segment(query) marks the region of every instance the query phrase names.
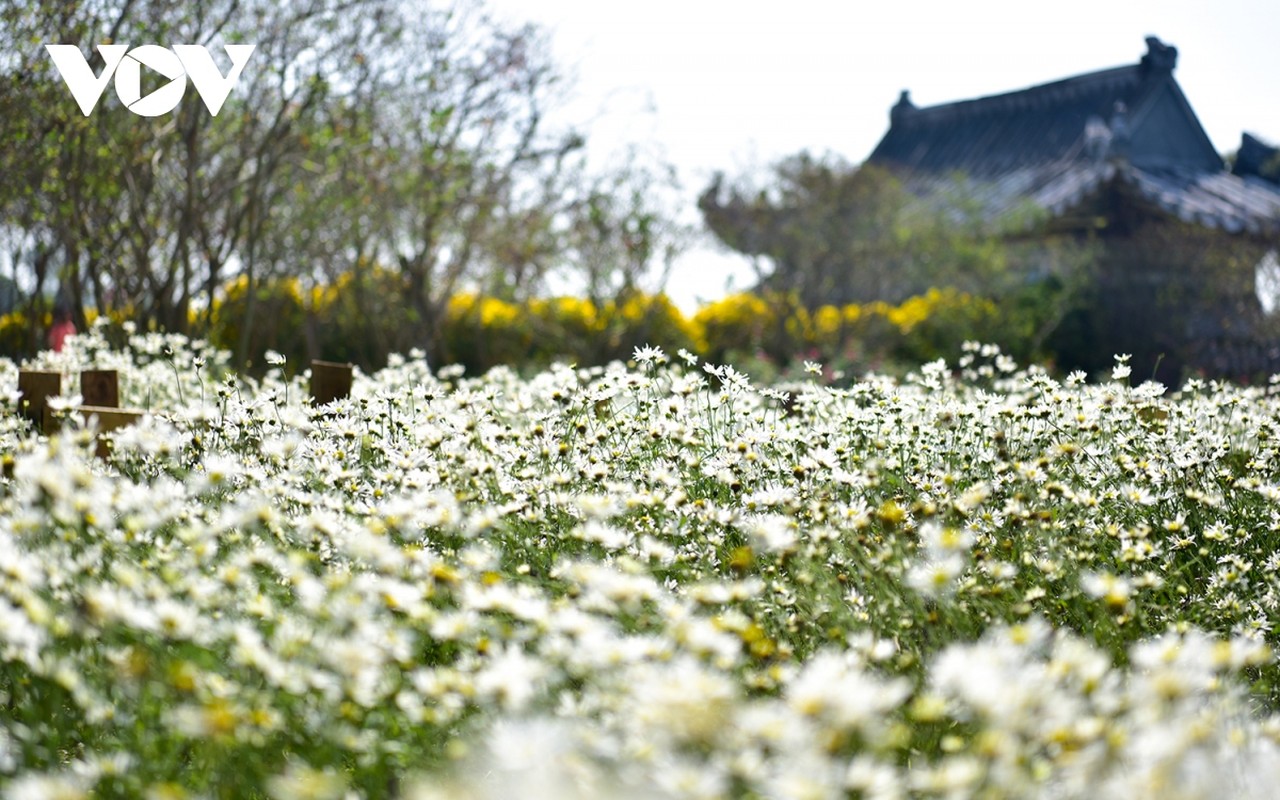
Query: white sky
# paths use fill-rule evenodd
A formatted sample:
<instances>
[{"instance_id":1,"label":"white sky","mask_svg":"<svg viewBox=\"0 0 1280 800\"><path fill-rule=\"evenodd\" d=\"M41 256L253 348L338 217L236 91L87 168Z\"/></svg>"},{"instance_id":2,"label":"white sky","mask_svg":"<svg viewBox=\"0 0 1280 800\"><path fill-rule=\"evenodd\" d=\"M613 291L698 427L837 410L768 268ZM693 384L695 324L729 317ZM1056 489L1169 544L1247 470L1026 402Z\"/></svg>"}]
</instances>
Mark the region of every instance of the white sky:
<instances>
[{"instance_id":1,"label":"white sky","mask_svg":"<svg viewBox=\"0 0 1280 800\"><path fill-rule=\"evenodd\" d=\"M584 125L593 154L603 160L635 143L676 164L684 190L686 219L699 222L694 200L717 169L733 176L802 150L834 153L855 164L865 159L888 128L888 111L904 88L919 107L1013 90L1093 70L1135 63L1146 52L1145 37L1152 34L1179 49L1175 76L1215 146L1224 153L1238 147L1242 130L1280 144L1280 3L1276 0L1219 0L1213 3L1182 0L1081 0L1047 3L1034 0L881 0L875 3L823 0L646 0L640 3L599 0L488 0L488 7L507 19L537 22L550 31L556 59L576 76L575 96L558 121ZM739 289L752 282L746 263L708 242L685 255L675 268L667 290L685 309L723 294L731 275Z\"/></svg>"}]
</instances>

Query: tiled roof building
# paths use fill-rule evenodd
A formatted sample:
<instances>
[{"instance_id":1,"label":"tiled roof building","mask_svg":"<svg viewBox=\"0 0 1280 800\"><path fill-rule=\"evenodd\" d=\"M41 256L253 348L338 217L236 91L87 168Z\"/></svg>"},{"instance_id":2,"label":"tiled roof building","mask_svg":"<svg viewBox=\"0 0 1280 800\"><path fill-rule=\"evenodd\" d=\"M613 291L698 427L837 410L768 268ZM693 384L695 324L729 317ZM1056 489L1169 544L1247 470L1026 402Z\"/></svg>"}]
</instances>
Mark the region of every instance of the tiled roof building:
<instances>
[{"instance_id":1,"label":"tiled roof building","mask_svg":"<svg viewBox=\"0 0 1280 800\"><path fill-rule=\"evenodd\" d=\"M1274 148L1246 134L1232 171L1227 170L1173 76L1178 50L1150 36L1146 53L1137 64L1093 72L1013 92L921 108L914 106L905 91L891 111L891 126L867 161L895 170L914 191L925 196L960 191L992 220L1030 206L1039 213L1043 232L1086 237L1103 245L1096 281L1099 311L1090 322L1099 346L1135 352L1135 374L1141 374L1142 361L1167 360L1161 377L1176 380L1183 366L1211 374L1240 375L1280 368L1280 348L1275 348L1253 288L1253 268L1280 239L1280 163ZM1208 281L1219 287L1209 293L1195 291Z\"/></svg>"}]
</instances>

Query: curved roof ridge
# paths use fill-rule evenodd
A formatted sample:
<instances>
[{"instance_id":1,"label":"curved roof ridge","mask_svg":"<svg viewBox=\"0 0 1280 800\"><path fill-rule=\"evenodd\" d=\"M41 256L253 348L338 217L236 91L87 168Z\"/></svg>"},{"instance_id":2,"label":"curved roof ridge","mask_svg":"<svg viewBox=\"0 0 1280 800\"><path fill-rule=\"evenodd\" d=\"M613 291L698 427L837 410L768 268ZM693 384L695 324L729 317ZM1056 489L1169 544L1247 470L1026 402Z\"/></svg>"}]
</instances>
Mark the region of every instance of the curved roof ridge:
<instances>
[{"instance_id":1,"label":"curved roof ridge","mask_svg":"<svg viewBox=\"0 0 1280 800\"><path fill-rule=\"evenodd\" d=\"M912 109L909 119L928 119L931 123L948 116L969 116L977 114L1056 105L1064 99L1073 99L1073 95L1089 91L1111 91L1136 87L1143 77L1140 65L1126 65L1096 71L1010 91L968 99L948 102Z\"/></svg>"}]
</instances>

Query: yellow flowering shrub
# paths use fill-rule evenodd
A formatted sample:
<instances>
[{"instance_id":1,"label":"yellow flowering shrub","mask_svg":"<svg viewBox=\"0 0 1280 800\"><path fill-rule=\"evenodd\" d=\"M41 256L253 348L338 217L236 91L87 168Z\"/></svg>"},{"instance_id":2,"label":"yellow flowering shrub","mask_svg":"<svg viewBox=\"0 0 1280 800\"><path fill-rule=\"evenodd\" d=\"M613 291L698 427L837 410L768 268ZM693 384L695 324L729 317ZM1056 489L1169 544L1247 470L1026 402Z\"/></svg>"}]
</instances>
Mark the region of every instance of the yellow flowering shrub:
<instances>
[{"instance_id":1,"label":"yellow flowering shrub","mask_svg":"<svg viewBox=\"0 0 1280 800\"><path fill-rule=\"evenodd\" d=\"M796 344L802 352L811 350L817 343L810 313L806 308L797 304L788 310L784 322L784 329L787 335L787 342Z\"/></svg>"},{"instance_id":2,"label":"yellow flowering shrub","mask_svg":"<svg viewBox=\"0 0 1280 800\"><path fill-rule=\"evenodd\" d=\"M939 295L938 290L932 288L927 296L916 296L909 298L897 307L889 308L886 313L887 318L898 330L904 334L910 333L913 328L928 319L936 304L936 300Z\"/></svg>"},{"instance_id":3,"label":"yellow flowering shrub","mask_svg":"<svg viewBox=\"0 0 1280 800\"><path fill-rule=\"evenodd\" d=\"M999 318L997 307L991 300L949 288L939 289L935 288L922 295L911 298L889 311L887 317L899 332L901 339L894 354L899 360L916 363L933 360L942 357L955 358L961 343L967 340L992 341L1001 337L998 330Z\"/></svg>"},{"instance_id":4,"label":"yellow flowering shrub","mask_svg":"<svg viewBox=\"0 0 1280 800\"><path fill-rule=\"evenodd\" d=\"M665 294L652 295L638 292L630 294L621 304L609 303L605 310L609 352L603 356L626 359L637 346L654 345L671 352L681 349L700 351L705 349L701 331L695 322L686 317Z\"/></svg>"},{"instance_id":5,"label":"yellow flowering shrub","mask_svg":"<svg viewBox=\"0 0 1280 800\"><path fill-rule=\"evenodd\" d=\"M632 293L599 305L586 298L562 296L515 302L475 293L459 293L449 300L439 321L420 320L404 296L408 288L399 272L365 263L331 283L304 289L294 277L258 283L249 358L257 362L267 348L284 354L291 368L306 364L308 339L321 358L379 366L388 353L427 347L435 364L460 363L475 375L500 364L533 369L558 360L588 365L629 358L634 348L653 344L672 354L683 348L714 362L753 364L775 374L808 359L853 370L953 356L964 340L999 341L1000 321L993 302L952 289L934 289L896 304L877 302L805 308L794 294L741 292L704 305L692 317L684 314L663 294ZM229 282L212 310L209 337L216 346L232 350L238 346L248 299L248 282L242 277ZM26 332L19 319L0 318L0 345L21 345ZM429 332L438 326L438 338L432 341Z\"/></svg>"},{"instance_id":6,"label":"yellow flowering shrub","mask_svg":"<svg viewBox=\"0 0 1280 800\"><path fill-rule=\"evenodd\" d=\"M550 298L534 298L527 303L527 311L545 324L554 326L583 335L595 335L603 331L605 322L595 304L589 299L570 296L562 296Z\"/></svg>"},{"instance_id":7,"label":"yellow flowering shrub","mask_svg":"<svg viewBox=\"0 0 1280 800\"><path fill-rule=\"evenodd\" d=\"M777 293L738 293L706 305L693 317L701 329L707 358L751 363L747 357L777 370L804 358L858 368L892 362L916 362L957 353L960 342L981 337L994 331L995 307L990 301L948 288L934 289L895 305L882 301L807 309L792 295Z\"/></svg>"},{"instance_id":8,"label":"yellow flowering shrub","mask_svg":"<svg viewBox=\"0 0 1280 800\"><path fill-rule=\"evenodd\" d=\"M244 325L251 325L246 356L253 364L261 366L263 353L273 350L286 356L288 364L292 367L303 363L306 351L305 338L306 311L300 283L296 277L273 278L255 283L252 312L249 301L250 285L247 276L242 275L226 283L221 297L213 310L208 338L215 347L238 353Z\"/></svg>"},{"instance_id":9,"label":"yellow flowering shrub","mask_svg":"<svg viewBox=\"0 0 1280 800\"><path fill-rule=\"evenodd\" d=\"M469 293L459 293L450 298L445 311L441 334L442 358L449 363L460 363L473 370L482 371L498 364L521 364L527 359L534 339L527 315L521 307L496 298Z\"/></svg>"},{"instance_id":10,"label":"yellow flowering shrub","mask_svg":"<svg viewBox=\"0 0 1280 800\"><path fill-rule=\"evenodd\" d=\"M825 345L839 341L844 325L844 315L839 307L829 305L823 305L812 316L815 340L821 345Z\"/></svg>"},{"instance_id":11,"label":"yellow flowering shrub","mask_svg":"<svg viewBox=\"0 0 1280 800\"><path fill-rule=\"evenodd\" d=\"M418 338L417 313L406 299L409 289L407 281L400 272L362 261L356 269L343 273L334 281L316 286L306 293L306 310L315 322L313 333L319 356L329 360L370 365L380 363L388 352L406 352L422 343Z\"/></svg>"},{"instance_id":12,"label":"yellow flowering shrub","mask_svg":"<svg viewBox=\"0 0 1280 800\"><path fill-rule=\"evenodd\" d=\"M599 308L589 300L571 297L539 298L517 304L475 294L460 294L450 300L444 326L442 359L462 364L472 372L482 372L501 363L524 368L545 365L556 360L588 364L628 358L636 347L652 344L674 353L681 348L702 351L701 330L664 295L633 293L620 302L610 302Z\"/></svg>"},{"instance_id":13,"label":"yellow flowering shrub","mask_svg":"<svg viewBox=\"0 0 1280 800\"><path fill-rule=\"evenodd\" d=\"M740 292L705 305L693 316L693 324L700 329L707 357L722 362L730 352L750 353L763 349L766 340L777 327L778 321L776 314L764 298L756 294Z\"/></svg>"},{"instance_id":14,"label":"yellow flowering shrub","mask_svg":"<svg viewBox=\"0 0 1280 800\"><path fill-rule=\"evenodd\" d=\"M603 334L606 321L593 302L588 299L569 296L548 298L535 298L527 302L524 310L535 333L533 353L539 360L551 361L561 357L573 361L583 342L590 341Z\"/></svg>"},{"instance_id":15,"label":"yellow flowering shrub","mask_svg":"<svg viewBox=\"0 0 1280 800\"><path fill-rule=\"evenodd\" d=\"M0 316L0 354L6 357L15 358L32 352L38 348L33 340L33 333L29 325L26 314L21 311L16 311Z\"/></svg>"},{"instance_id":16,"label":"yellow flowering shrub","mask_svg":"<svg viewBox=\"0 0 1280 800\"><path fill-rule=\"evenodd\" d=\"M47 335L53 323L52 312L46 311L40 315L36 325L32 326L25 311L17 310L0 316L0 356L18 360L35 354L48 347ZM121 323L136 316L132 307L113 308L107 313L110 323L107 330L107 337L114 343L122 343ZM91 328L102 315L98 309L91 307L84 310L85 320Z\"/></svg>"}]
</instances>

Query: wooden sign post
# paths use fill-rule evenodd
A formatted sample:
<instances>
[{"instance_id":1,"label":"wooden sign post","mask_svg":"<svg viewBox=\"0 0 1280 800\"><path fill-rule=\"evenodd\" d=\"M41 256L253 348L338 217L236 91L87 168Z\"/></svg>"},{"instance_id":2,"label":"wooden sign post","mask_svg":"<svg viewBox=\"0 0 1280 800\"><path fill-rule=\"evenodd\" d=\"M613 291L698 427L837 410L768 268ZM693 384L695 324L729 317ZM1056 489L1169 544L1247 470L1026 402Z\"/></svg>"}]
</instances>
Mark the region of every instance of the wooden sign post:
<instances>
[{"instance_id":1,"label":"wooden sign post","mask_svg":"<svg viewBox=\"0 0 1280 800\"><path fill-rule=\"evenodd\" d=\"M119 408L118 372L114 370L89 370L80 373L81 391L84 404L74 410L86 421L91 417L97 417L99 435L137 423L143 416L143 411ZM34 422L43 433L52 434L58 430L59 423L47 401L61 394L61 373L52 371L21 370L19 374L19 409L23 416ZM100 436L97 440L97 454L105 458L110 449L106 440Z\"/></svg>"},{"instance_id":2,"label":"wooden sign post","mask_svg":"<svg viewBox=\"0 0 1280 800\"><path fill-rule=\"evenodd\" d=\"M78 407L74 410L86 424L92 418L96 417L98 422L96 445L96 454L105 459L111 450L102 434L135 424L142 419L144 412L138 410L85 405ZM60 420L52 416L52 410L46 406L44 413L44 431L51 434L59 430Z\"/></svg>"},{"instance_id":3,"label":"wooden sign post","mask_svg":"<svg viewBox=\"0 0 1280 800\"><path fill-rule=\"evenodd\" d=\"M118 374L116 370L87 370L80 373L80 384L82 399L85 406L108 408L119 408L119 389Z\"/></svg>"},{"instance_id":4,"label":"wooden sign post","mask_svg":"<svg viewBox=\"0 0 1280 800\"><path fill-rule=\"evenodd\" d=\"M311 362L311 378L310 385L312 401L316 406L322 406L334 401L347 398L350 394L352 384L353 368L351 364L342 364L316 360Z\"/></svg>"},{"instance_id":5,"label":"wooden sign post","mask_svg":"<svg viewBox=\"0 0 1280 800\"><path fill-rule=\"evenodd\" d=\"M61 394L61 373L52 371L21 370L19 374L19 390L21 394L19 401L19 409L22 415L34 423L43 432L47 399Z\"/></svg>"},{"instance_id":6,"label":"wooden sign post","mask_svg":"<svg viewBox=\"0 0 1280 800\"><path fill-rule=\"evenodd\" d=\"M143 413L139 411L122 409L110 407L83 406L77 410L87 422L92 417L98 417L98 435L96 439L96 454L101 458L106 458L110 451L107 440L103 438L102 434L135 424L142 418Z\"/></svg>"}]
</instances>

